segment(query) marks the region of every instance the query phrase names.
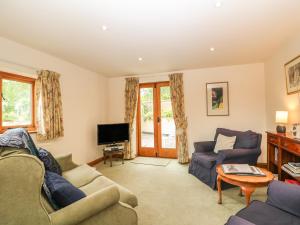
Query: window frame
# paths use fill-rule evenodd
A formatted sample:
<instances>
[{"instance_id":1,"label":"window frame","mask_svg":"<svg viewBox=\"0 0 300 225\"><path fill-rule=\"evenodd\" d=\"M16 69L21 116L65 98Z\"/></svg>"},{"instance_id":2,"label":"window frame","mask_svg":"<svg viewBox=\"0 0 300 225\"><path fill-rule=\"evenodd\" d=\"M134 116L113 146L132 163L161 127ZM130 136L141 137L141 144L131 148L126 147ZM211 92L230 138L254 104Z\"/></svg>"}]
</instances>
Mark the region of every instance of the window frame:
<instances>
[{"instance_id":1,"label":"window frame","mask_svg":"<svg viewBox=\"0 0 300 225\"><path fill-rule=\"evenodd\" d=\"M35 120L36 122L35 113L35 83L36 79L34 78L24 76L16 74L0 71L0 95L1 93L0 100L0 133L2 133L9 129L14 128L21 128L19 127L25 128L29 131L27 132L36 132L36 125ZM32 103L32 113L31 111L32 119L31 117L32 120L30 125L26 125L8 126L3 126L2 122L2 100L3 102L2 93L2 86L3 82L2 81L3 79L8 80L14 81L31 84L32 86L32 95L31 99Z\"/></svg>"}]
</instances>

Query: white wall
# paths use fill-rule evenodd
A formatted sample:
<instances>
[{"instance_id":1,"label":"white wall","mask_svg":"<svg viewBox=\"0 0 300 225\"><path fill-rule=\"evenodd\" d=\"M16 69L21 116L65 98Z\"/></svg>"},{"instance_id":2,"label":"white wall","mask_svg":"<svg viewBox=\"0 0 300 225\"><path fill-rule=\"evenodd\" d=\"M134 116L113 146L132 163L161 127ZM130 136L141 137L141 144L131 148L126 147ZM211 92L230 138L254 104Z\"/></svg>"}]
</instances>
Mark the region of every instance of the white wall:
<instances>
[{"instance_id":1,"label":"white wall","mask_svg":"<svg viewBox=\"0 0 300 225\"><path fill-rule=\"evenodd\" d=\"M289 111L289 124L296 123L300 123L300 104L298 94L287 95L284 65L286 63L295 57L300 55L300 33L292 38L275 53L265 64L266 86L266 114L267 130L274 131L276 126L275 121L275 111L282 110ZM290 124L287 128L290 129Z\"/></svg>"},{"instance_id":2,"label":"white wall","mask_svg":"<svg viewBox=\"0 0 300 225\"><path fill-rule=\"evenodd\" d=\"M60 155L65 153L72 152L75 161L79 163L89 162L94 160L102 155L96 143L96 127L97 123L105 122L106 118L106 103L107 79L99 74L92 72L70 63L55 57L16 43L0 37L0 70L10 72L15 72L23 75L27 75L31 76L35 74L34 68L52 70L61 74L61 82L62 96L64 120L65 136L54 141L50 141L47 143L36 143L46 148L56 155Z\"/></svg>"},{"instance_id":3,"label":"white wall","mask_svg":"<svg viewBox=\"0 0 300 225\"><path fill-rule=\"evenodd\" d=\"M212 140L217 127L224 127L239 130L246 130L250 129L261 133L265 136L265 87L264 64L254 64L213 68L179 71L184 73L184 82L185 102L186 114L188 118L188 132L189 148L190 154L194 151L192 142L204 140ZM229 94L230 116L210 117L206 116L206 82L218 82L220 81L229 81ZM108 81L108 118L109 122L118 122L123 121L124 115L124 89L125 83L124 78L110 78ZM167 80L167 73L153 74L139 77L141 82L149 82ZM266 158L265 137L262 144L263 152L259 160L261 162L266 162Z\"/></svg>"}]
</instances>

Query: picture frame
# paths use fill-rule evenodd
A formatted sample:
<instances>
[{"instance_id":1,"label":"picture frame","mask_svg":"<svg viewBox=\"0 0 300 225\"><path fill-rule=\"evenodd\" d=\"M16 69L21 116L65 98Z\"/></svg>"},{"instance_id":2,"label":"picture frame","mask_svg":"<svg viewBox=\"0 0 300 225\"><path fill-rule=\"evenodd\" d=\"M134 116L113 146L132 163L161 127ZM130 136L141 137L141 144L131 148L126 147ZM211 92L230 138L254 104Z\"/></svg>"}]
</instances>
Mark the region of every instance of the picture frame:
<instances>
[{"instance_id":1,"label":"picture frame","mask_svg":"<svg viewBox=\"0 0 300 225\"><path fill-rule=\"evenodd\" d=\"M288 62L284 65L286 81L286 85L287 93L288 95L296 93L300 91L300 55L299 55Z\"/></svg>"},{"instance_id":2,"label":"picture frame","mask_svg":"<svg viewBox=\"0 0 300 225\"><path fill-rule=\"evenodd\" d=\"M229 87L228 82L215 82L211 83L206 83L206 98L207 112L207 116L229 116Z\"/></svg>"}]
</instances>

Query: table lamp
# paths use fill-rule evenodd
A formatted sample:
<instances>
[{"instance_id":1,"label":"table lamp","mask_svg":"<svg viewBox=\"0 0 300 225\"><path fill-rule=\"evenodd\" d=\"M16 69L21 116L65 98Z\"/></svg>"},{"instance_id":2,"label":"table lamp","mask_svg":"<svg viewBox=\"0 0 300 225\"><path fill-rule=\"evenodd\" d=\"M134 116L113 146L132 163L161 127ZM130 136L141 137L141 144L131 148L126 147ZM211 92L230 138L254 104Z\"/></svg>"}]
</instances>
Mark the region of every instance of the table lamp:
<instances>
[{"instance_id":1,"label":"table lamp","mask_svg":"<svg viewBox=\"0 0 300 225\"><path fill-rule=\"evenodd\" d=\"M287 124L288 120L288 112L286 111L276 111L276 123L278 124L276 128L277 133L286 133L286 129L285 124Z\"/></svg>"}]
</instances>

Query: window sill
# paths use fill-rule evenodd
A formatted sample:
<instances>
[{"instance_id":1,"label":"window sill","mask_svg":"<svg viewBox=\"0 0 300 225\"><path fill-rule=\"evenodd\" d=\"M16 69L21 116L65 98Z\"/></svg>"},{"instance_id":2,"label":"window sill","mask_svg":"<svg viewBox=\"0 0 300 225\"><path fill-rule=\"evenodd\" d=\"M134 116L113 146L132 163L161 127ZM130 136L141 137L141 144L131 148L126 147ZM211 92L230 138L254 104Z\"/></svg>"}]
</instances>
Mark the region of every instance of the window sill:
<instances>
[{"instance_id":1,"label":"window sill","mask_svg":"<svg viewBox=\"0 0 300 225\"><path fill-rule=\"evenodd\" d=\"M25 126L25 128L28 132L28 133L32 134L33 133L37 133L37 129L34 127L30 127L26 128ZM4 127L6 128L2 128L0 131L0 135L1 134L8 130L9 129L13 129L18 127Z\"/></svg>"}]
</instances>

